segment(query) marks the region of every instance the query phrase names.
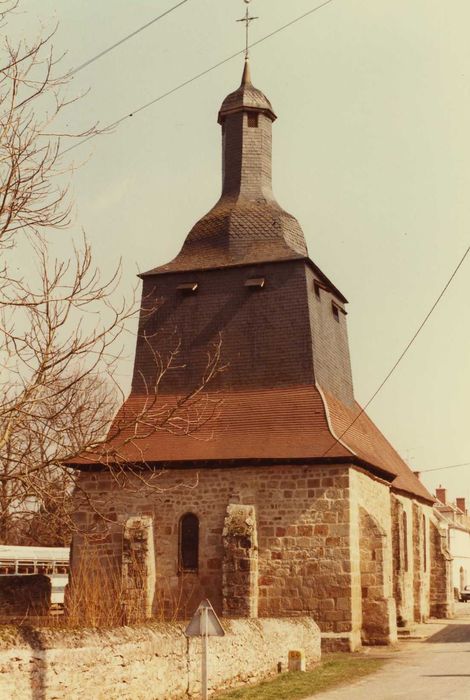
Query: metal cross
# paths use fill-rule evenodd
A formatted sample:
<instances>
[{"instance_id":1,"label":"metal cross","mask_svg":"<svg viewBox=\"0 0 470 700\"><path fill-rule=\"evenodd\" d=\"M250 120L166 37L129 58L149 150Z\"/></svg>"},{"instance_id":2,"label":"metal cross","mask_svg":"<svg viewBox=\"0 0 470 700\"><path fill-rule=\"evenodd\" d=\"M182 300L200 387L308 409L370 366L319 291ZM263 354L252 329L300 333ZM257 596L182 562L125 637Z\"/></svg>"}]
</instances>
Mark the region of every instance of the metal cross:
<instances>
[{"instance_id":1,"label":"metal cross","mask_svg":"<svg viewBox=\"0 0 470 700\"><path fill-rule=\"evenodd\" d=\"M249 9L247 5L245 17L236 21L240 22L244 22L246 26L246 42L245 55L245 59L249 59L249 27L250 23L259 17L251 17L249 14ZM248 5L251 0L243 0Z\"/></svg>"}]
</instances>

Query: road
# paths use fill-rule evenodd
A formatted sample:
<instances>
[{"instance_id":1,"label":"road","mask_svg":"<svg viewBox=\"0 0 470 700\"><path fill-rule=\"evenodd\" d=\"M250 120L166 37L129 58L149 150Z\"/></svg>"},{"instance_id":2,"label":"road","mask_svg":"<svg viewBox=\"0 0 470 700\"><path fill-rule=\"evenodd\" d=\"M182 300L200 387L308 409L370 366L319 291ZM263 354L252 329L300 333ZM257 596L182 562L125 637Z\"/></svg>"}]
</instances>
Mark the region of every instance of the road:
<instances>
[{"instance_id":1,"label":"road","mask_svg":"<svg viewBox=\"0 0 470 700\"><path fill-rule=\"evenodd\" d=\"M433 621L418 628L420 632L429 635L426 640L400 642L396 650L388 651L370 649L370 655L385 656L388 660L385 666L378 672L361 680L340 688L316 695L309 700L408 700L470 700L470 604L458 604L456 610L458 617L448 621Z\"/></svg>"}]
</instances>

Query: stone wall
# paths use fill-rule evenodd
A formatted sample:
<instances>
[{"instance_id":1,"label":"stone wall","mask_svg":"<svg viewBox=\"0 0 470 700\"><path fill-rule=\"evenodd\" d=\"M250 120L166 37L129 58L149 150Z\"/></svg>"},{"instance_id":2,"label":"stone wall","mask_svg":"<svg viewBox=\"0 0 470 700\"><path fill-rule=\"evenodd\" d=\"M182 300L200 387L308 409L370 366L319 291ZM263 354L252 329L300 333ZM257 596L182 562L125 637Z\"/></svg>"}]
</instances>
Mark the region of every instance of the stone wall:
<instances>
[{"instance_id":1,"label":"stone wall","mask_svg":"<svg viewBox=\"0 0 470 700\"><path fill-rule=\"evenodd\" d=\"M453 616L454 609L452 579L452 559L447 544L447 532L444 526L442 529L437 522L432 519L430 521L430 548L431 562L430 585L430 615L434 617L443 618L448 618Z\"/></svg>"},{"instance_id":2,"label":"stone wall","mask_svg":"<svg viewBox=\"0 0 470 700\"><path fill-rule=\"evenodd\" d=\"M258 546L255 510L253 506L232 504L228 506L222 535L224 548L223 565L223 613L228 617L258 617Z\"/></svg>"},{"instance_id":3,"label":"stone wall","mask_svg":"<svg viewBox=\"0 0 470 700\"><path fill-rule=\"evenodd\" d=\"M430 528L430 521L432 517L432 508L417 502L413 502L413 546L414 568L414 580L413 584L414 594L414 620L418 622L426 621L430 615L430 595L431 573Z\"/></svg>"},{"instance_id":4,"label":"stone wall","mask_svg":"<svg viewBox=\"0 0 470 700\"><path fill-rule=\"evenodd\" d=\"M28 628L11 629L0 637L0 697L21 700L165 700L200 697L200 639L187 640L180 624L155 624L150 626L97 631L41 631ZM311 618L298 618L294 620L244 620L224 621L226 637L209 639L209 683L211 691L230 687L245 682L253 682L278 672L278 663L286 670L289 649L304 649L310 666L320 659L320 632Z\"/></svg>"},{"instance_id":5,"label":"stone wall","mask_svg":"<svg viewBox=\"0 0 470 700\"><path fill-rule=\"evenodd\" d=\"M415 568L420 563L415 561L413 537L413 503L412 499L396 494L392 494L393 551L393 562L394 592L397 609L397 623L399 627L408 627L414 621L414 590Z\"/></svg>"},{"instance_id":6,"label":"stone wall","mask_svg":"<svg viewBox=\"0 0 470 700\"><path fill-rule=\"evenodd\" d=\"M453 616L452 591L452 558L447 545L447 531L441 529L431 507L399 494L392 494L392 524L394 594L397 606L397 622L399 627L410 627L415 622L425 621L431 616L446 618Z\"/></svg>"},{"instance_id":7,"label":"stone wall","mask_svg":"<svg viewBox=\"0 0 470 700\"><path fill-rule=\"evenodd\" d=\"M123 527L128 518L137 515L151 516L153 520L155 544L156 580L154 613L190 617L202 598L208 598L219 615L223 613L223 562L225 554L223 533L229 507L238 505L251 506L256 514L258 585L258 614L262 617L272 617L311 614L324 632L341 633L350 630L349 493L349 467L293 466L230 468L198 470L169 470L162 472L156 481L161 491L120 490L113 479L104 474L82 473L80 486L103 499L103 507L116 521L100 547L111 559L121 557ZM180 519L188 511L199 517L199 560L197 572L189 573L178 571L178 532ZM90 552L77 535L74 544L74 569ZM83 511L78 514L83 524L92 523L93 514ZM250 565L255 576L255 563L253 558Z\"/></svg>"},{"instance_id":8,"label":"stone wall","mask_svg":"<svg viewBox=\"0 0 470 700\"><path fill-rule=\"evenodd\" d=\"M351 537L352 597L352 606L353 634L361 636L363 642L369 644L385 644L394 642L397 636L396 625L396 608L393 596L392 573L392 518L389 485L381 480L372 478L359 470L351 470L350 482L351 496Z\"/></svg>"},{"instance_id":9,"label":"stone wall","mask_svg":"<svg viewBox=\"0 0 470 700\"><path fill-rule=\"evenodd\" d=\"M129 518L125 524L123 536L122 581L123 613L123 620L127 625L152 617L152 609L155 592L155 564L153 526L152 519L147 516Z\"/></svg>"}]
</instances>

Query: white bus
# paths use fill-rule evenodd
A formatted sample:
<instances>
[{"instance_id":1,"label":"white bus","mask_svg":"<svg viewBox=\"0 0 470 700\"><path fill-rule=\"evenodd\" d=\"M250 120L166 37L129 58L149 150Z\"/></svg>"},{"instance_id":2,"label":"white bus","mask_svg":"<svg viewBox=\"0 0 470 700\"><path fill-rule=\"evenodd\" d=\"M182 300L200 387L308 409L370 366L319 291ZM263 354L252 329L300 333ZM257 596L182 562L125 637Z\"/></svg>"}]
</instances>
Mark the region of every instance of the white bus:
<instances>
[{"instance_id":1,"label":"white bus","mask_svg":"<svg viewBox=\"0 0 470 700\"><path fill-rule=\"evenodd\" d=\"M0 545L0 576L43 574L47 575L51 581L51 605L63 605L65 587L68 583L69 571L70 547L47 547Z\"/></svg>"}]
</instances>

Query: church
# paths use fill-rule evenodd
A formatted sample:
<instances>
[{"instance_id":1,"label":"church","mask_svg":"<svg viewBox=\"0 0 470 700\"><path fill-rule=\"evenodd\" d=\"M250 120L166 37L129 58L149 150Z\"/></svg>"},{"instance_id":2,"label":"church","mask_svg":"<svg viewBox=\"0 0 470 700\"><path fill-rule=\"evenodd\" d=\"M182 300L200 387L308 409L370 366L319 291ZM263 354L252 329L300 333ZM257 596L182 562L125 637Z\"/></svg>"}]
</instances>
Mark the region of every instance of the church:
<instances>
[{"instance_id":1,"label":"church","mask_svg":"<svg viewBox=\"0 0 470 700\"><path fill-rule=\"evenodd\" d=\"M98 508L106 514L106 530L101 540L77 533L73 542L72 570L78 571L89 556L102 563L103 578L113 569L121 581L131 621L130 600L147 617L161 613L189 618L202 598L209 598L217 613L226 617L292 617L310 614L321 628L323 649L354 650L362 644L389 644L397 638L397 630L434 616L452 615L451 562L444 535L433 513L434 499L355 400L348 344L346 298L309 256L301 226L276 200L272 190L272 133L276 115L268 98L253 85L246 59L240 86L224 99L217 115L222 134L222 193L215 206L192 227L177 258L142 274L142 301L131 393L115 418L103 447L76 460L72 466L80 471L80 492L91 497L77 499L77 519L84 531L96 521ZM143 568L138 577L134 570L137 559Z\"/></svg>"}]
</instances>

